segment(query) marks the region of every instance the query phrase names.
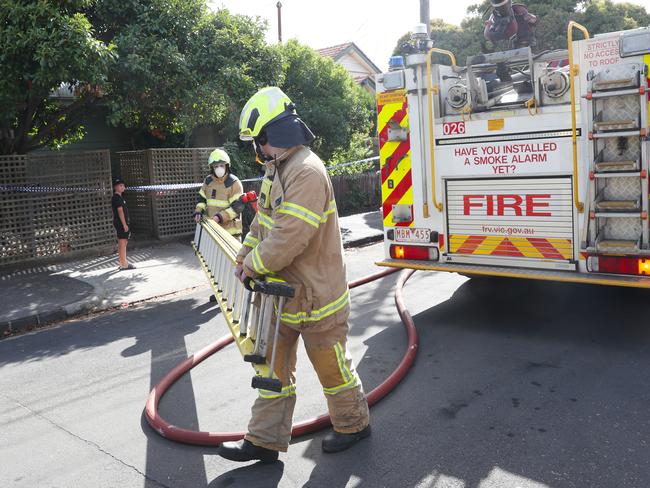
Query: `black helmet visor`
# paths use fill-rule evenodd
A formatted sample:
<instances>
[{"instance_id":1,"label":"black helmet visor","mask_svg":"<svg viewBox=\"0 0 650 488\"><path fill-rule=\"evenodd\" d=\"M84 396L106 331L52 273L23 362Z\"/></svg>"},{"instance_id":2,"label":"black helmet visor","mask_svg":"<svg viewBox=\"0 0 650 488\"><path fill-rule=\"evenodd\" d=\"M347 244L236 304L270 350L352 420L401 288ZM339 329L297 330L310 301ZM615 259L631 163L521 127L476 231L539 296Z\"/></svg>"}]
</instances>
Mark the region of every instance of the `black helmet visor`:
<instances>
[{"instance_id":1,"label":"black helmet visor","mask_svg":"<svg viewBox=\"0 0 650 488\"><path fill-rule=\"evenodd\" d=\"M279 148L288 148L296 146L309 144L315 139L314 135L304 122L298 117L294 115L289 115L267 124L263 130L269 143L273 146Z\"/></svg>"}]
</instances>

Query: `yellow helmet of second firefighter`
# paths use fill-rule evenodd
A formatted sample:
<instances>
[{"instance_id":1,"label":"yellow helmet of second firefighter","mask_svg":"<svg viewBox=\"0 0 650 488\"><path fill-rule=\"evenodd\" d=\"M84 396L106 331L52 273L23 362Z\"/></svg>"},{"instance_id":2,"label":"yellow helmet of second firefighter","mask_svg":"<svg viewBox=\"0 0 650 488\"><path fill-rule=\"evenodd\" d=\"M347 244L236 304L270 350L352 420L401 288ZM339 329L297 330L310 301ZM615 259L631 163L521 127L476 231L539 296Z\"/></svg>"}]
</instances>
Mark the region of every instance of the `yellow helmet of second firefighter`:
<instances>
[{"instance_id":1,"label":"yellow helmet of second firefighter","mask_svg":"<svg viewBox=\"0 0 650 488\"><path fill-rule=\"evenodd\" d=\"M230 171L230 159L226 151L220 148L217 148L212 151L209 156L208 161L208 167L212 167L214 164L221 163L226 165L226 169Z\"/></svg>"}]
</instances>

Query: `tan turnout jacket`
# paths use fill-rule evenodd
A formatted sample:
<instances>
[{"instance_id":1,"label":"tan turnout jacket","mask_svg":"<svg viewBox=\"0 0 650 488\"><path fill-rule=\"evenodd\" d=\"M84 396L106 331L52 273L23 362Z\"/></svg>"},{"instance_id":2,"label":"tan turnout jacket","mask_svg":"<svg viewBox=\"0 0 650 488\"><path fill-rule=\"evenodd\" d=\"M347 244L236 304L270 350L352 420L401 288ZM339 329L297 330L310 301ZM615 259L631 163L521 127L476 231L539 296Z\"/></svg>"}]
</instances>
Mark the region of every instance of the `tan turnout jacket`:
<instances>
[{"instance_id":1,"label":"tan turnout jacket","mask_svg":"<svg viewBox=\"0 0 650 488\"><path fill-rule=\"evenodd\" d=\"M240 235L242 232L242 225L240 215L229 206L243 194L243 188L242 184L238 178L229 172L224 178L218 178L213 175L207 176L199 192L199 199L195 211L207 213L207 216L211 218L218 214L222 217L222 227L228 231L231 235Z\"/></svg>"},{"instance_id":2,"label":"tan turnout jacket","mask_svg":"<svg viewBox=\"0 0 650 488\"><path fill-rule=\"evenodd\" d=\"M332 185L323 162L309 148L303 146L293 150L280 161L267 164L267 171L258 202L258 212L245 239L237 260L258 275L276 274L295 288L295 297L286 303L282 316L283 324L299 328L345 322L349 312L349 293L336 205Z\"/></svg>"}]
</instances>

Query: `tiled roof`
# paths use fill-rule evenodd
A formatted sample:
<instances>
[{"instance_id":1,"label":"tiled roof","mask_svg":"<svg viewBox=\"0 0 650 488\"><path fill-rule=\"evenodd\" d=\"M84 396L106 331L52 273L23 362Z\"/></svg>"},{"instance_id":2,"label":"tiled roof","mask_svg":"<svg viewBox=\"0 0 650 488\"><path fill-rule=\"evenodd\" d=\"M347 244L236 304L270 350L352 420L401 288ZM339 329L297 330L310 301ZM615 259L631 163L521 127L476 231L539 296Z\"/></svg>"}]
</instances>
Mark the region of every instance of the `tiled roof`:
<instances>
[{"instance_id":1,"label":"tiled roof","mask_svg":"<svg viewBox=\"0 0 650 488\"><path fill-rule=\"evenodd\" d=\"M376 73L381 73L381 71L353 41L341 44L316 50L321 56L330 58L336 61L344 52L353 51L367 64L370 69Z\"/></svg>"},{"instance_id":2,"label":"tiled roof","mask_svg":"<svg viewBox=\"0 0 650 488\"><path fill-rule=\"evenodd\" d=\"M322 56L331 58L335 59L337 55L352 45L353 43L350 42L315 50Z\"/></svg>"}]
</instances>

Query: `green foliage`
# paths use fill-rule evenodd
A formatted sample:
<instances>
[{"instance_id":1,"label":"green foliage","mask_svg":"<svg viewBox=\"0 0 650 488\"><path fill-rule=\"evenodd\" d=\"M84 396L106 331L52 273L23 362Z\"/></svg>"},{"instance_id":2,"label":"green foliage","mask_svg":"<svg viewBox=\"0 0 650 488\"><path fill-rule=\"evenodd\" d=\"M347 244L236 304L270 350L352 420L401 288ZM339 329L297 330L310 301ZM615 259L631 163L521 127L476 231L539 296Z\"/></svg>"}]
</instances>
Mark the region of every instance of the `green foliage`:
<instances>
[{"instance_id":1,"label":"green foliage","mask_svg":"<svg viewBox=\"0 0 650 488\"><path fill-rule=\"evenodd\" d=\"M593 0L586 5L583 12L582 17L583 22L592 34L607 32L613 32L622 30L633 29L650 25L650 15L645 7L631 3L614 3L610 0Z\"/></svg>"},{"instance_id":2,"label":"green foliage","mask_svg":"<svg viewBox=\"0 0 650 488\"><path fill-rule=\"evenodd\" d=\"M0 153L26 152L42 145L60 146L82 137L81 121L101 95L109 123L134 129L134 138L150 146L186 145L195 126L202 124L214 124L226 139L235 137L238 110L255 90L267 85L280 83L283 77L281 55L276 48L266 45L264 37L266 27L262 20L231 14L226 10L209 11L204 0L98 0L14 2L9 0L0 0L0 63L3 67L0 77ZM75 88L75 97L59 103L49 95L64 83Z\"/></svg>"},{"instance_id":3,"label":"green foliage","mask_svg":"<svg viewBox=\"0 0 650 488\"><path fill-rule=\"evenodd\" d=\"M185 134L188 139L193 128L201 124L212 124L222 129L226 137L234 134L233 114L251 92L268 84L278 83L281 76L281 64L277 51L266 45L264 39L265 24L258 20L231 14L225 9L214 13L207 10L204 0L150 0L142 2L128 0L104 1L99 2L93 14L94 21L101 26L102 32L116 44L119 57L115 70L111 75L112 89L108 102L110 111L109 122L131 128L148 130L161 139L173 134Z\"/></svg>"},{"instance_id":4,"label":"green foliage","mask_svg":"<svg viewBox=\"0 0 650 488\"><path fill-rule=\"evenodd\" d=\"M219 127L224 138L237 139L239 114L245 103L254 92L266 86L279 85L284 78L282 55L276 47L267 45L265 41L266 24L258 19L239 15L232 15L226 10L220 10L214 16L211 33L206 39L197 46L197 65L201 65L205 76L211 80L213 87L225 93L227 102L226 115Z\"/></svg>"},{"instance_id":5,"label":"green foliage","mask_svg":"<svg viewBox=\"0 0 650 488\"><path fill-rule=\"evenodd\" d=\"M488 52L492 50L493 44L483 38L483 21L477 13L472 13L461 22L461 26L446 23L441 19L431 19L431 37L435 46L444 49L450 50L454 53L459 64L464 64L467 57L482 52ZM410 40L411 34L407 33L398 40L393 55L404 55L412 44ZM433 63L445 64L449 64L449 58L442 55L435 54L433 58Z\"/></svg>"},{"instance_id":6,"label":"green foliage","mask_svg":"<svg viewBox=\"0 0 650 488\"><path fill-rule=\"evenodd\" d=\"M58 146L82 136L81 115L87 113L100 97L110 69L114 61L114 47L95 38L91 24L82 11L89 5L87 1L65 1L61 2L0 0L0 86L0 154L24 153L32 149L47 145ZM50 94L64 85L76 92L75 101L50 98Z\"/></svg>"},{"instance_id":7,"label":"green foliage","mask_svg":"<svg viewBox=\"0 0 650 488\"><path fill-rule=\"evenodd\" d=\"M256 156L251 143L244 144L236 142L226 142L223 146L230 158L231 164L231 172L241 179L256 178L264 175L264 167L256 162Z\"/></svg>"},{"instance_id":8,"label":"green foliage","mask_svg":"<svg viewBox=\"0 0 650 488\"><path fill-rule=\"evenodd\" d=\"M10 0L0 0L0 66L0 153L25 152L43 145L59 147L84 136L82 120L99 100L110 124L131 128L133 144L144 147L157 147L187 145L194 127L207 124L215 127L223 143L237 140L237 122L241 108L253 93L264 86L277 85L283 88L297 104L299 113L317 136L313 148L325 161L336 162L366 157L371 147L370 137L375 121L375 105L372 96L358 86L345 69L295 41L279 46L269 46L265 40L266 24L258 18L231 14L228 10L209 11L205 0L87 0L15 2ZM234 142L231 146L236 172L243 177L256 175L258 171L251 148ZM64 102L49 96L63 84L74 87L75 94Z\"/></svg>"},{"instance_id":9,"label":"green foliage","mask_svg":"<svg viewBox=\"0 0 650 488\"><path fill-rule=\"evenodd\" d=\"M297 106L297 112L315 134L317 139L312 146L323 160L328 161L338 152L349 150L351 142L357 133L368 137L373 126L375 115L375 103L371 95L356 84L354 80L342 66L336 64L330 59L322 57L312 49L292 40L279 48L284 60L285 80L280 86Z\"/></svg>"},{"instance_id":10,"label":"green foliage","mask_svg":"<svg viewBox=\"0 0 650 488\"><path fill-rule=\"evenodd\" d=\"M529 11L539 18L536 29L537 45L536 49L538 52L555 49L567 49L567 25L570 20L575 20L587 27L591 35L648 26L650 22L650 15L643 6L627 3L614 3L610 0L533 0L525 2ZM448 24L439 19L431 20L431 36L436 47L450 50L455 53L459 64L465 64L467 57L483 52L489 52L504 48L504 46L495 46L483 38L484 22L490 16L490 0L484 0L479 4L470 6L467 11L467 15L460 26ZM404 46L408 46L410 34L406 34L397 41L394 54L404 54L405 50ZM447 59L439 58L437 62L446 63Z\"/></svg>"},{"instance_id":11,"label":"green foliage","mask_svg":"<svg viewBox=\"0 0 650 488\"><path fill-rule=\"evenodd\" d=\"M378 175L358 174L356 175L343 175L332 178L334 186L347 189L344 193L337 195L337 208L340 216L345 216L365 211L376 210L381 204L381 187L379 184L371 186L371 190L363 190L368 187L368 183L362 184L363 179L374 178L380 179Z\"/></svg>"},{"instance_id":12,"label":"green foliage","mask_svg":"<svg viewBox=\"0 0 650 488\"><path fill-rule=\"evenodd\" d=\"M365 159L371 158L374 153L372 139L366 135L359 133L355 133L351 138L348 146L335 151L331 158L327 161L327 165L331 167ZM339 167L330 168L329 171L332 176L356 174L368 171L374 167L378 166L377 161L370 161Z\"/></svg>"}]
</instances>

